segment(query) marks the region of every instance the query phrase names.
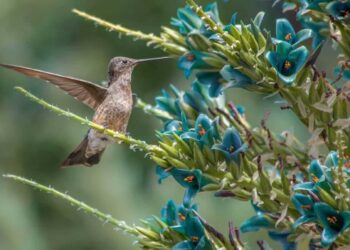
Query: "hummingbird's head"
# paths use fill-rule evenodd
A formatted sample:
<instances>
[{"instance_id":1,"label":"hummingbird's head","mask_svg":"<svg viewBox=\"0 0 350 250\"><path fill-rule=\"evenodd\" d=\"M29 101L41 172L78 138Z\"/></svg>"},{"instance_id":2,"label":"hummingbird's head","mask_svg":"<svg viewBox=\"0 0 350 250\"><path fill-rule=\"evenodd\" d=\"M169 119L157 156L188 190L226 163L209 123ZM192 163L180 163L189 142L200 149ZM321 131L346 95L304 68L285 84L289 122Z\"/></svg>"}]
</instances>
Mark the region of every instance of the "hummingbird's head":
<instances>
[{"instance_id":1,"label":"hummingbird's head","mask_svg":"<svg viewBox=\"0 0 350 250\"><path fill-rule=\"evenodd\" d=\"M116 57L112 58L109 64L108 74L110 80L115 79L122 75L126 74L131 75L132 71L136 65L146 62L159 60L173 58L171 57L159 57L155 58L139 59L133 59L125 57Z\"/></svg>"},{"instance_id":2,"label":"hummingbird's head","mask_svg":"<svg viewBox=\"0 0 350 250\"><path fill-rule=\"evenodd\" d=\"M111 78L116 77L124 73L132 71L132 70L136 65L137 60L125 57L115 57L110 61L109 65L109 69L108 73Z\"/></svg>"}]
</instances>

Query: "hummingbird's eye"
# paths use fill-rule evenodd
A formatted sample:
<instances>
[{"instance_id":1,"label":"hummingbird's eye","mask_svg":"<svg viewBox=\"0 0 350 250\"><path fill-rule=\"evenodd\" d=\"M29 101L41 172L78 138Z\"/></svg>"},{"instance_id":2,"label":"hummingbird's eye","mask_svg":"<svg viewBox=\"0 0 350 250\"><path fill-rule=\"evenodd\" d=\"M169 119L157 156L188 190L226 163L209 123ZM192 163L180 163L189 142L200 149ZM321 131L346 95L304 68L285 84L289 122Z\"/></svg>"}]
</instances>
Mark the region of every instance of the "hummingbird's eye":
<instances>
[{"instance_id":1,"label":"hummingbird's eye","mask_svg":"<svg viewBox=\"0 0 350 250\"><path fill-rule=\"evenodd\" d=\"M123 60L122 62L125 66L128 62L127 60Z\"/></svg>"}]
</instances>

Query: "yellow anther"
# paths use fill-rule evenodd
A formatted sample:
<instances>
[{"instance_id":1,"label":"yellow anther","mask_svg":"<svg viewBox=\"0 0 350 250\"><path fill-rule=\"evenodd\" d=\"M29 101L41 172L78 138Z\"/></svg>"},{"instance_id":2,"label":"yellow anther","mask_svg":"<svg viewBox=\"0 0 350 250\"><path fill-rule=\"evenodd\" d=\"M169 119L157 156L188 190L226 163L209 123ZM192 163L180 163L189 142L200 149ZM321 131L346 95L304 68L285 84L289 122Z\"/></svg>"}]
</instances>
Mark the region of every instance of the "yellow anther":
<instances>
[{"instance_id":1,"label":"yellow anther","mask_svg":"<svg viewBox=\"0 0 350 250\"><path fill-rule=\"evenodd\" d=\"M290 69L292 65L291 64L290 62L286 60L284 63L284 69L288 70L289 69Z\"/></svg>"}]
</instances>

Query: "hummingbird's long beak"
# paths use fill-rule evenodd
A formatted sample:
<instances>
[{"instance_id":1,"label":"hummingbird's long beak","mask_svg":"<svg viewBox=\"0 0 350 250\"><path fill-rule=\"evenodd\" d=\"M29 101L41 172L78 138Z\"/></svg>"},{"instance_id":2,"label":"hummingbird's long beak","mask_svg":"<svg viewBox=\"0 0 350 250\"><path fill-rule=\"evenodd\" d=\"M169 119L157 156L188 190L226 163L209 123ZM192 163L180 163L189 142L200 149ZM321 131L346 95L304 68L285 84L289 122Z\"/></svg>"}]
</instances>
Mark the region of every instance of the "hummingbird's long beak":
<instances>
[{"instance_id":1,"label":"hummingbird's long beak","mask_svg":"<svg viewBox=\"0 0 350 250\"><path fill-rule=\"evenodd\" d=\"M171 59L175 57L168 56L166 57L159 57L153 58L141 59L135 60L134 64L136 65L146 62L155 61L167 59Z\"/></svg>"}]
</instances>

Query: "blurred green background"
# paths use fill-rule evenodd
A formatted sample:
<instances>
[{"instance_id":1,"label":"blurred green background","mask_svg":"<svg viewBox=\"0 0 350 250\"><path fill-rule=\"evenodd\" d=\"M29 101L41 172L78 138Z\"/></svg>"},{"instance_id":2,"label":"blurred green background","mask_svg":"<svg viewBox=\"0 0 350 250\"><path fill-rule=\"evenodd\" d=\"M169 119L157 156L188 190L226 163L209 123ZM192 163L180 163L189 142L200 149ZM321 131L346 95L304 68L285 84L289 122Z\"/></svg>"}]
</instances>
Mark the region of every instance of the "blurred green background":
<instances>
[{"instance_id":1,"label":"blurred green background","mask_svg":"<svg viewBox=\"0 0 350 250\"><path fill-rule=\"evenodd\" d=\"M90 168L59 169L60 163L85 135L87 128L67 119L59 117L24 98L12 89L17 85L22 86L52 103L87 117L91 117L92 111L48 84L6 70L0 69L0 136L1 144L0 159L1 165L0 172L20 175L64 191L99 209L131 224L152 214L159 215L160 209L170 197L180 203L184 191L170 179L161 185L157 184L153 163L144 157L143 153L134 153L124 145L113 145L109 147L98 167ZM73 7L110 21L147 32L158 33L160 25L167 25L179 6L183 6L184 0L127 0L101 1L93 0L69 1L38 0L34 1L20 0L2 0L0 11L0 62L13 63L90 80L99 83L106 79L107 64L110 58L119 55L137 58L160 56L162 52L148 47L142 42L125 37L119 39L117 35L80 18L70 12ZM0 249L10 250L73 249L137 249L132 245L133 239L79 211L64 202L17 183L0 179ZM142 99L152 103L156 95L170 83L187 90L190 85L176 66L176 62L169 62L143 64L134 71L133 89ZM272 100L240 90L230 90L229 99L246 106L248 119L254 124L258 124L265 111L272 111L268 125L277 132L287 129L294 131L300 138L307 138L307 132L288 111L281 111ZM201 214L212 224L226 233L228 221L232 221L237 225L253 213L249 205L232 200L216 199L210 194L200 194L197 199ZM233 0L226 3L219 1L222 20L228 22L233 12L237 11L241 19L247 21L262 9L268 13L263 25L274 32L274 19L283 15L278 7L271 8L272 1ZM145 115L139 110L134 110L129 126L130 135L155 143L154 131L160 128L160 123L155 118ZM244 235L243 239L253 244L258 239L265 236L261 232ZM320 66L329 64L329 56L327 51ZM203 5L210 1L198 1Z\"/></svg>"}]
</instances>

